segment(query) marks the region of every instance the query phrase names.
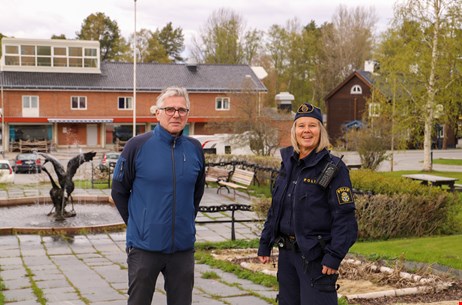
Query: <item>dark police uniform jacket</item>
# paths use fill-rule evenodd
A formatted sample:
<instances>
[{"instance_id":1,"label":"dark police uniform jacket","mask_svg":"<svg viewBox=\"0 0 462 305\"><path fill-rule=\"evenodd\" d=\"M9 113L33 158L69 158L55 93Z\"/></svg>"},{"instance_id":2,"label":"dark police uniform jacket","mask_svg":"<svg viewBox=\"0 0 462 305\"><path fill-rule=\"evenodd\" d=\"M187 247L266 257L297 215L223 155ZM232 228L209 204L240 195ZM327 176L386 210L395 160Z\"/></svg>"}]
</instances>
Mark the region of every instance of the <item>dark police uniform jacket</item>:
<instances>
[{"instance_id":1,"label":"dark police uniform jacket","mask_svg":"<svg viewBox=\"0 0 462 305\"><path fill-rule=\"evenodd\" d=\"M342 260L356 240L358 230L355 215L355 208L348 168L339 158L331 155L328 150L324 149L309 158L300 173L293 194L293 223L296 240L301 253L307 261L313 261L322 257L321 264L337 270ZM294 154L293 147L288 147L281 150L282 161L280 170L272 192L272 203L262 233L258 252L258 256L270 256L271 250L277 238L280 234L278 230L282 212L284 198L291 174L292 164L297 158L291 158ZM329 161L333 161L339 168L337 173L325 190L317 184L317 179Z\"/></svg>"}]
</instances>

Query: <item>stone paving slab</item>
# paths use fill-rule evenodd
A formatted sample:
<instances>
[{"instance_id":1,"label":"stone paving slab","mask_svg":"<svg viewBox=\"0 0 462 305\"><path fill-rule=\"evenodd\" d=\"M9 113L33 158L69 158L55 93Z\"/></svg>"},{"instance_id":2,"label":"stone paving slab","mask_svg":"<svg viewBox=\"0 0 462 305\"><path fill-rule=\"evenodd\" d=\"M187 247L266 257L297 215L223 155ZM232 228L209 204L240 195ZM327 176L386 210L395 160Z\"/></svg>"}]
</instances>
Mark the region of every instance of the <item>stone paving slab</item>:
<instances>
[{"instance_id":1,"label":"stone paving slab","mask_svg":"<svg viewBox=\"0 0 462 305\"><path fill-rule=\"evenodd\" d=\"M11 302L28 301L37 299L33 292L29 287L26 287L22 289L18 289L4 290L3 293L5 298L5 302L7 303Z\"/></svg>"},{"instance_id":2,"label":"stone paving slab","mask_svg":"<svg viewBox=\"0 0 462 305\"><path fill-rule=\"evenodd\" d=\"M2 292L9 305L39 305L31 287L31 283L25 268L31 270L32 278L47 300L45 305L125 305L127 298L128 279L125 248L125 231L108 233L68 236L46 236L34 235L0 236L0 276L3 280L5 288ZM246 280L242 280L233 275L203 264L196 264L195 287L193 291L193 305L231 305L250 304L254 305L269 304L262 298L250 294L249 289L263 297L274 296L276 292ZM214 241L225 241L231 239L231 223L197 224L197 242ZM257 238L259 229L256 223L236 223L236 239ZM234 203L232 196L217 195L215 190L207 190L201 205L207 206ZM160 276L157 282L152 304L166 304L166 297L163 289L164 279ZM0 192L0 198L21 196L37 194L37 191L24 192L19 186L12 190ZM230 214L205 215L199 212L197 220L210 220L212 216L225 220ZM80 195L98 194L110 194L109 190L95 191L78 190ZM219 279L206 279L201 276L207 271L213 271L219 275ZM235 217L250 219L256 216L251 212L238 212ZM241 204L250 204L248 197L237 196ZM49 186L43 192L39 189L39 193L48 194Z\"/></svg>"},{"instance_id":3,"label":"stone paving slab","mask_svg":"<svg viewBox=\"0 0 462 305\"><path fill-rule=\"evenodd\" d=\"M257 305L266 305L269 303L257 297L253 296L237 296L235 297L224 298L224 300L228 303L226 304L235 305L250 305L248 304Z\"/></svg>"}]
</instances>

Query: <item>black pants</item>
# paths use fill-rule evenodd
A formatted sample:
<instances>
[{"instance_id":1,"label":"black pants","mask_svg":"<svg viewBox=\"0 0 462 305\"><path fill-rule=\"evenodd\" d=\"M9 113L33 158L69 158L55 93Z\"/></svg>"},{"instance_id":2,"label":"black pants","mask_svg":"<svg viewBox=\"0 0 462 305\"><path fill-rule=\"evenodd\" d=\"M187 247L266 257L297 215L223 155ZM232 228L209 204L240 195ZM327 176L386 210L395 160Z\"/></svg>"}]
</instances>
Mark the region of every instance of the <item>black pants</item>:
<instances>
[{"instance_id":1,"label":"black pants","mask_svg":"<svg viewBox=\"0 0 462 305\"><path fill-rule=\"evenodd\" d=\"M321 272L322 268L320 259L307 263L303 261L301 253L297 251L280 249L279 254L278 263L279 301L279 305L338 305L337 294L335 287L337 275L323 275Z\"/></svg>"},{"instance_id":2,"label":"black pants","mask_svg":"<svg viewBox=\"0 0 462 305\"><path fill-rule=\"evenodd\" d=\"M150 305L154 294L156 283L159 273L163 274L165 283L164 287L166 291L168 305L187 305L192 303L192 292L194 284L194 251L179 252L171 254L165 254L145 251L133 248L129 250L127 262L128 266L129 293L128 305Z\"/></svg>"}]
</instances>

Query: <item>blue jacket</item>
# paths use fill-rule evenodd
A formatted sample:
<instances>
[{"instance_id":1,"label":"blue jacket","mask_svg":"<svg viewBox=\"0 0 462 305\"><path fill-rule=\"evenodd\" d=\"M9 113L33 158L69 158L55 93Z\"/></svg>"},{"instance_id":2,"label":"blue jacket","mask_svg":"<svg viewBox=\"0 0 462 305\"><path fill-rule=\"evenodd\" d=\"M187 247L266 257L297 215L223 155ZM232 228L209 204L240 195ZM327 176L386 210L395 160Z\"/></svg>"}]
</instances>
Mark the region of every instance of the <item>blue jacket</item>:
<instances>
[{"instance_id":1,"label":"blue jacket","mask_svg":"<svg viewBox=\"0 0 462 305\"><path fill-rule=\"evenodd\" d=\"M127 142L116 164L113 175L113 182L111 195L122 218L127 225L126 238L127 247L133 247L146 250L167 253L171 253L193 249L195 240L195 219L204 190L205 180L205 161L203 151L199 141L182 135L174 137L158 124L153 131L134 137Z\"/></svg>"},{"instance_id":2,"label":"blue jacket","mask_svg":"<svg viewBox=\"0 0 462 305\"><path fill-rule=\"evenodd\" d=\"M322 256L322 264L334 269L338 269L340 263L356 240L358 230L355 215L355 206L352 193L352 188L347 167L339 158L332 155L325 149L317 153L312 151L297 180L293 198L293 224L296 239L303 256L310 262ZM272 194L272 203L262 232L258 256L269 256L276 239L279 235L279 226L286 189L291 175L294 151L292 146L281 150L282 161L280 171L276 179ZM340 167L336 175L325 190L315 182L327 163L331 160Z\"/></svg>"}]
</instances>

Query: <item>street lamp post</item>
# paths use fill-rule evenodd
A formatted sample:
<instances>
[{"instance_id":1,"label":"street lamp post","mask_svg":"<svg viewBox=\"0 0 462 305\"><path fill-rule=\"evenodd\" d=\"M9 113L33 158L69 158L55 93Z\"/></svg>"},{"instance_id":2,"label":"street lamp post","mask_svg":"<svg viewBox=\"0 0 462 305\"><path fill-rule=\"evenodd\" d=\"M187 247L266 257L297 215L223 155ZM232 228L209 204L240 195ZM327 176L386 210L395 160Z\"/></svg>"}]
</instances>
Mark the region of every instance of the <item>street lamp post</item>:
<instances>
[{"instance_id":1,"label":"street lamp post","mask_svg":"<svg viewBox=\"0 0 462 305\"><path fill-rule=\"evenodd\" d=\"M138 0L134 0L134 28L133 49L133 133L133 137L136 136L136 77L137 51L137 44L136 23L136 1Z\"/></svg>"}]
</instances>

